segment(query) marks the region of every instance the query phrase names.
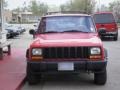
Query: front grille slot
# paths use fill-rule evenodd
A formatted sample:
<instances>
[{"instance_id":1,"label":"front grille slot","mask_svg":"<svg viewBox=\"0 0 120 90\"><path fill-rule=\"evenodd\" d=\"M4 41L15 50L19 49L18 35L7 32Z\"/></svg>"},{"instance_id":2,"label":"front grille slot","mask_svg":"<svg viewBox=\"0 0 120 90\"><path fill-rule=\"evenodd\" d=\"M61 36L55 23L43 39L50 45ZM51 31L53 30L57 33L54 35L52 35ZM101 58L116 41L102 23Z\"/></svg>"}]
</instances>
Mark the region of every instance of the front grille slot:
<instances>
[{"instance_id":1,"label":"front grille slot","mask_svg":"<svg viewBox=\"0 0 120 90\"><path fill-rule=\"evenodd\" d=\"M89 47L51 47L49 48L44 48L43 51L43 55L45 59L65 59L78 58L82 58L80 59L84 58L88 58L89 56Z\"/></svg>"}]
</instances>

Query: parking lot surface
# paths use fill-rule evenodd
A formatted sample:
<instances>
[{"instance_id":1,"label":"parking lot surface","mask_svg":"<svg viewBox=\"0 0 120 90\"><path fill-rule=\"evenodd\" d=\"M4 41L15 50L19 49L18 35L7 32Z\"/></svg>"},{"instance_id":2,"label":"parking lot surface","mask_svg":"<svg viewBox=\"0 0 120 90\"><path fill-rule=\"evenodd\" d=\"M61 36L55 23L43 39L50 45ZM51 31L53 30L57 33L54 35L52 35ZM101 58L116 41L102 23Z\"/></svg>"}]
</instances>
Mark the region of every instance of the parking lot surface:
<instances>
[{"instance_id":1,"label":"parking lot surface","mask_svg":"<svg viewBox=\"0 0 120 90\"><path fill-rule=\"evenodd\" d=\"M108 64L107 69L108 79L106 85L103 86L95 85L93 82L94 77L93 74L87 74L81 73L76 75L70 74L72 75L66 74L62 75L54 74L46 75L43 77L42 78L41 82L37 85L31 86L26 82L24 86L23 85L22 90L119 90L120 88L120 35L119 33L119 37L118 41L109 40L104 40L103 43L105 48L107 48L109 57L108 58ZM32 40L33 40L32 36L28 35L28 30L22 35L20 35L20 36L10 40L14 41L12 47L17 48L22 48L27 49L27 48ZM119 32L120 34L120 31Z\"/></svg>"}]
</instances>

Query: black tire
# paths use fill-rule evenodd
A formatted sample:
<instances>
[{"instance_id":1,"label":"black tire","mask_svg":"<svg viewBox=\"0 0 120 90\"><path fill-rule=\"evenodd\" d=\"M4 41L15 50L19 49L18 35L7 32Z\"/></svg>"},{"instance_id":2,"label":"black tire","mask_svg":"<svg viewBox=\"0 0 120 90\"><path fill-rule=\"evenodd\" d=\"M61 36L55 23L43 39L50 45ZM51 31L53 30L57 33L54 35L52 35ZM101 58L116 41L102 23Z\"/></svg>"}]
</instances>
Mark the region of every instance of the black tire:
<instances>
[{"instance_id":1,"label":"black tire","mask_svg":"<svg viewBox=\"0 0 120 90\"><path fill-rule=\"evenodd\" d=\"M98 85L105 85L107 80L107 71L105 69L103 72L99 73L94 73L94 83Z\"/></svg>"},{"instance_id":2,"label":"black tire","mask_svg":"<svg viewBox=\"0 0 120 90\"><path fill-rule=\"evenodd\" d=\"M104 48L105 56L106 61L108 58L108 52L106 48Z\"/></svg>"},{"instance_id":3,"label":"black tire","mask_svg":"<svg viewBox=\"0 0 120 90\"><path fill-rule=\"evenodd\" d=\"M31 70L30 71L30 66L31 65L27 64L27 80L29 85L35 85L39 83L40 79L39 77L38 79L38 75L33 74ZM41 77L41 76L40 75L40 77Z\"/></svg>"},{"instance_id":4,"label":"black tire","mask_svg":"<svg viewBox=\"0 0 120 90\"><path fill-rule=\"evenodd\" d=\"M115 42L116 41L118 40L118 34L119 33L115 34L113 38Z\"/></svg>"}]
</instances>

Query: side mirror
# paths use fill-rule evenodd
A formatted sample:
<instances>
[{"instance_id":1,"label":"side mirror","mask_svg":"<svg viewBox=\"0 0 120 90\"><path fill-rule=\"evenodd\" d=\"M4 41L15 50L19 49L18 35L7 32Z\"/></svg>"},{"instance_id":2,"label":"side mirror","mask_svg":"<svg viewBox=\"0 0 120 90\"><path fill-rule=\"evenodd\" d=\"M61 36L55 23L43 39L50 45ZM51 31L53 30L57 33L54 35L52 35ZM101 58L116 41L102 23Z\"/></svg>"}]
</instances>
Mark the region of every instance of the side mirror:
<instances>
[{"instance_id":1,"label":"side mirror","mask_svg":"<svg viewBox=\"0 0 120 90\"><path fill-rule=\"evenodd\" d=\"M107 33L106 32L106 30L101 28L102 29L98 29L99 36L100 35Z\"/></svg>"},{"instance_id":2,"label":"side mirror","mask_svg":"<svg viewBox=\"0 0 120 90\"><path fill-rule=\"evenodd\" d=\"M33 29L32 28L29 32L29 34L34 35L35 34L35 30Z\"/></svg>"},{"instance_id":3,"label":"side mirror","mask_svg":"<svg viewBox=\"0 0 120 90\"><path fill-rule=\"evenodd\" d=\"M37 27L37 25L34 25L34 27Z\"/></svg>"}]
</instances>

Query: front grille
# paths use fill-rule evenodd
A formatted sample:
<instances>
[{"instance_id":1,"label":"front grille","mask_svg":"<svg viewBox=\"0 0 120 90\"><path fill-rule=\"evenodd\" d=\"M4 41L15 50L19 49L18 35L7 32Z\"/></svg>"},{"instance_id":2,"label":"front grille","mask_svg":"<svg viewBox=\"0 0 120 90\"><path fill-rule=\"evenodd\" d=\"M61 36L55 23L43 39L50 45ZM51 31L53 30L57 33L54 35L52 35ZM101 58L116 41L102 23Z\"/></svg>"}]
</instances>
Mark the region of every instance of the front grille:
<instances>
[{"instance_id":1,"label":"front grille","mask_svg":"<svg viewBox=\"0 0 120 90\"><path fill-rule=\"evenodd\" d=\"M78 58L82 58L80 59L84 58L88 58L89 56L89 47L51 47L49 48L44 48L43 51L43 57L46 59L62 59L60 58L65 59Z\"/></svg>"}]
</instances>

